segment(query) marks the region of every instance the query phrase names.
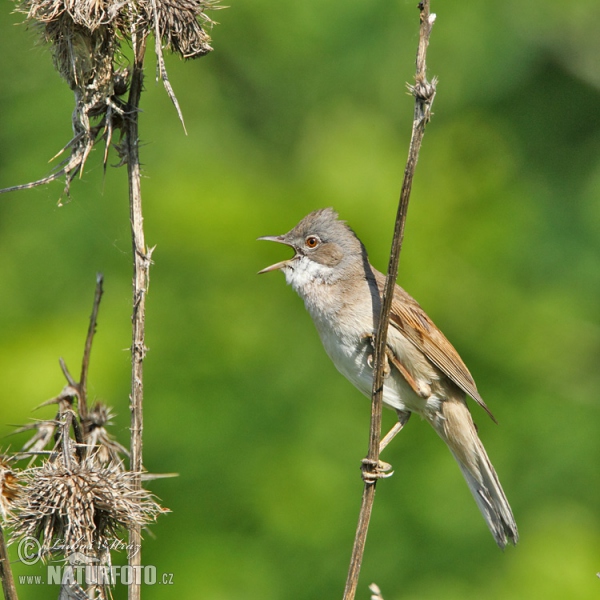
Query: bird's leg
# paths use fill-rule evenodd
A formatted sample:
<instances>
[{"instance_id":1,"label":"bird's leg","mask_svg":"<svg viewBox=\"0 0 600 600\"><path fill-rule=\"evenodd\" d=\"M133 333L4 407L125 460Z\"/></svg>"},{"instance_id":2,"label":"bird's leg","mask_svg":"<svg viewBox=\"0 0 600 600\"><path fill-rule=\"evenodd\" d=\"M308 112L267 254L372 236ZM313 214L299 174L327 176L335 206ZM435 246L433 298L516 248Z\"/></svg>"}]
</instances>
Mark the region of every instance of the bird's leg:
<instances>
[{"instance_id":1,"label":"bird's leg","mask_svg":"<svg viewBox=\"0 0 600 600\"><path fill-rule=\"evenodd\" d=\"M408 421L412 413L405 411L398 411L398 416L399 420L382 439L379 446L379 452L381 453L394 438L403 428Z\"/></svg>"},{"instance_id":2,"label":"bird's leg","mask_svg":"<svg viewBox=\"0 0 600 600\"><path fill-rule=\"evenodd\" d=\"M373 483L378 479L391 477L393 474L392 467L390 464L380 460L376 462L368 458L364 458L361 463L361 467L362 477L365 483ZM380 454L383 450L402 429L408 420L411 413L407 411L398 411L399 420L384 437L380 442L379 449ZM397 367L395 357L390 348L386 348L386 354L384 358L384 377L388 377L391 371L389 362L391 361ZM409 383L418 393L416 384L407 372L405 368L401 366L403 375L407 374L410 379ZM372 334L367 333L362 336L362 339L367 340L373 347L374 343L374 338ZM373 354L367 355L367 363L371 368L373 365Z\"/></svg>"},{"instance_id":3,"label":"bird's leg","mask_svg":"<svg viewBox=\"0 0 600 600\"><path fill-rule=\"evenodd\" d=\"M379 460L376 462L368 458L364 458L361 463L361 474L364 482L373 484L378 479L391 477L393 474L392 467L389 463ZM382 439L379 446L380 454L383 450L402 429L409 420L411 413L407 411L397 411L399 420Z\"/></svg>"}]
</instances>

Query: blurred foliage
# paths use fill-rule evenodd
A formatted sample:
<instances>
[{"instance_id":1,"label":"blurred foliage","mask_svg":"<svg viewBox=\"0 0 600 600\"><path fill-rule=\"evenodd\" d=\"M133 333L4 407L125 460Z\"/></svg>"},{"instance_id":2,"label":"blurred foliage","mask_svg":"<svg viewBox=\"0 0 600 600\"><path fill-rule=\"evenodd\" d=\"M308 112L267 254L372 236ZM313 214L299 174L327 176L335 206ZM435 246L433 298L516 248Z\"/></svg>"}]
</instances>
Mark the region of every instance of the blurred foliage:
<instances>
[{"instance_id":1,"label":"blurred foliage","mask_svg":"<svg viewBox=\"0 0 600 600\"><path fill-rule=\"evenodd\" d=\"M213 30L214 53L193 63L167 57L168 72L184 113L189 136L185 137L172 106L149 62L141 123L146 233L149 245L157 245L148 305L144 463L151 472L180 472L180 478L153 482L152 488L172 511L147 534L142 562L174 576L171 595L188 599L308 599L341 597L362 492L358 466L367 449L369 404L329 365L304 307L278 274L256 278L255 271L285 256L285 249L255 242L256 236L283 233L315 207L334 206L362 237L376 266L385 269L412 118L412 102L403 85L413 77L418 14L413 2L309 0L292 4L241 0L215 15L221 24ZM386 598L585 599L600 595L599 427L600 343L600 111L600 4L596 1L433 3L438 16L429 52L429 71L441 80L418 167L400 269L400 283L415 296L459 350L501 426L473 408L481 433L513 507L523 541L503 554L496 548L452 458L432 431L416 419L384 454L397 474L379 487L358 596L368 598L367 584L376 580ZM0 197L0 372L1 432L51 410L30 411L63 388L58 356L78 373L97 270L105 274L105 292L90 369L90 393L116 407L116 435L127 444L129 423L130 247L125 170L102 172L100 151L95 152L81 181L73 182L71 202L57 206L62 184ZM72 97L52 67L50 55L5 3L0 19L0 188L36 179L47 173L47 161L70 137ZM23 598L48 598L43 586L21 586ZM143 591L146 599L164 597L158 584ZM36 568L16 565L17 573L34 574ZM23 440L9 437L4 444L19 447Z\"/></svg>"}]
</instances>

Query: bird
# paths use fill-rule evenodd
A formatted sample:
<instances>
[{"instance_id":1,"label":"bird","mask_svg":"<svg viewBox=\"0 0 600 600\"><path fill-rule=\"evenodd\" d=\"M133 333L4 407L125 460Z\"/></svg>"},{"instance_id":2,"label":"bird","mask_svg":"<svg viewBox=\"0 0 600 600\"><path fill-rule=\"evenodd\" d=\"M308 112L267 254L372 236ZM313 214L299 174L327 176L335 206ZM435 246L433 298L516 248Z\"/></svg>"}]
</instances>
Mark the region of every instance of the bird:
<instances>
[{"instance_id":1,"label":"bird","mask_svg":"<svg viewBox=\"0 0 600 600\"><path fill-rule=\"evenodd\" d=\"M388 330L382 399L384 405L396 411L399 419L395 430L401 429L413 412L427 421L446 444L456 461L495 541L501 549L518 541L518 529L510 506L495 470L480 439L466 402L467 395L496 420L479 394L473 378L456 350L416 301L399 285L395 284ZM332 207L312 211L286 234L257 238L283 244L293 249L295 255L261 270L259 274L280 270L284 273L286 281L302 299L315 325L325 350L339 372L366 396L371 397L373 378L373 341L377 331L385 277L370 264L366 249L355 233Z\"/></svg>"}]
</instances>

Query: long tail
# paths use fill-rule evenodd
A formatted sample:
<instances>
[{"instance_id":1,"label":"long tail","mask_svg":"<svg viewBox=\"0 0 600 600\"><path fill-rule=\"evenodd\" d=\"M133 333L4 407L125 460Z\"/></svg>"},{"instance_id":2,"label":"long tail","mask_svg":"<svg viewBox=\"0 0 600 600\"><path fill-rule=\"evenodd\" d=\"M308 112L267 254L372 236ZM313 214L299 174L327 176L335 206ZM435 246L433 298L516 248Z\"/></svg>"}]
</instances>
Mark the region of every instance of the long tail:
<instances>
[{"instance_id":1,"label":"long tail","mask_svg":"<svg viewBox=\"0 0 600 600\"><path fill-rule=\"evenodd\" d=\"M509 541L516 545L518 538L518 530L509 504L495 471L479 438L476 429L464 400L460 399L447 399L442 402L441 414L433 420L432 424L441 438L445 441L459 465L471 492L487 524L499 547L504 549Z\"/></svg>"}]
</instances>

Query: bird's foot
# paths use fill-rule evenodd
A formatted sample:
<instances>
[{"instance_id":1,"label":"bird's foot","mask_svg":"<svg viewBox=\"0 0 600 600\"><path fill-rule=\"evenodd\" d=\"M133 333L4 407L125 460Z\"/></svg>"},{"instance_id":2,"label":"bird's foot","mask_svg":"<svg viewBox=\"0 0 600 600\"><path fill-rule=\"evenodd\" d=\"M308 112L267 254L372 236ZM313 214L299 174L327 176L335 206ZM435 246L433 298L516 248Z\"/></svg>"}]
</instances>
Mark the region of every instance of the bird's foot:
<instances>
[{"instance_id":1,"label":"bird's foot","mask_svg":"<svg viewBox=\"0 0 600 600\"><path fill-rule=\"evenodd\" d=\"M387 354L384 358L384 361L383 374L386 379L390 374L391 370L388 359L388 358ZM374 355L370 353L367 357L367 363L370 368L373 368L374 362Z\"/></svg>"},{"instance_id":2,"label":"bird's foot","mask_svg":"<svg viewBox=\"0 0 600 600\"><path fill-rule=\"evenodd\" d=\"M366 458L361 461L361 475L364 482L368 484L373 484L379 479L392 477L393 473L391 464L381 461L374 461L368 458Z\"/></svg>"}]
</instances>

